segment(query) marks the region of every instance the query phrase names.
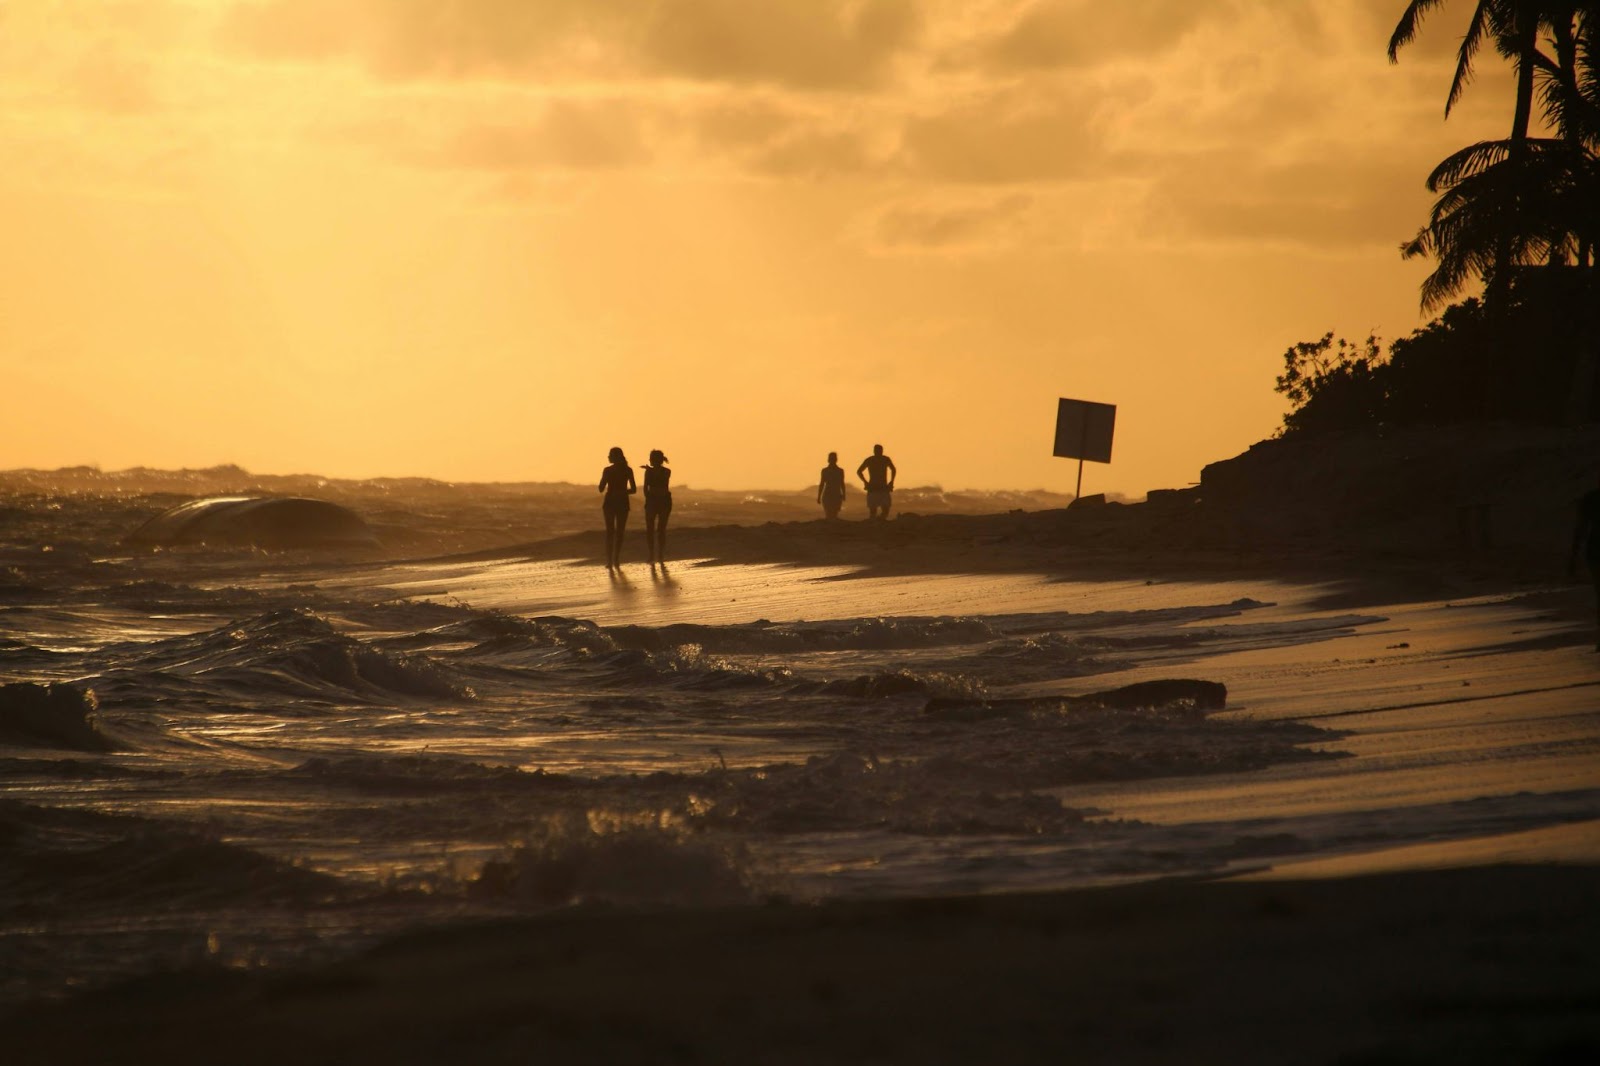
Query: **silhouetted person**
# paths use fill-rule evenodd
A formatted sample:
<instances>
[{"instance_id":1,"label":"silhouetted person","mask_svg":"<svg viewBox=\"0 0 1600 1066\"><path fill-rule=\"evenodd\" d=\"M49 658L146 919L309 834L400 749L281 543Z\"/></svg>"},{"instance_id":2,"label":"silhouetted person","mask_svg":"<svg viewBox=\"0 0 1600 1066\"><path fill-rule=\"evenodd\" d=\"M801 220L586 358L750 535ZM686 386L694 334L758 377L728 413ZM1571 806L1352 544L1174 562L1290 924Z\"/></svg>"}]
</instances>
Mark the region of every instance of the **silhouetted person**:
<instances>
[{"instance_id":1,"label":"silhouetted person","mask_svg":"<svg viewBox=\"0 0 1600 1066\"><path fill-rule=\"evenodd\" d=\"M668 521L672 508L672 496L670 490L671 470L665 465L668 461L663 452L657 448L649 453L649 465L642 468L644 472L643 482L645 517L647 528L647 545L652 566L658 561L665 564L665 535Z\"/></svg>"},{"instance_id":2,"label":"silhouetted person","mask_svg":"<svg viewBox=\"0 0 1600 1066\"><path fill-rule=\"evenodd\" d=\"M1578 558L1581 550L1595 589L1597 618L1597 627L1600 627L1600 486L1586 493L1578 502L1578 512L1569 560L1569 575L1575 578ZM1596 651L1600 653L1600 633L1597 633Z\"/></svg>"},{"instance_id":3,"label":"silhouetted person","mask_svg":"<svg viewBox=\"0 0 1600 1066\"><path fill-rule=\"evenodd\" d=\"M844 471L837 463L837 452L829 452L827 459L827 466L821 470L817 496L817 502L823 507L826 519L837 519L846 494Z\"/></svg>"},{"instance_id":4,"label":"silhouetted person","mask_svg":"<svg viewBox=\"0 0 1600 1066\"><path fill-rule=\"evenodd\" d=\"M864 485L870 518L888 519L895 479L897 472L893 461L883 453L883 445L874 445L873 454L862 461L857 472Z\"/></svg>"},{"instance_id":5,"label":"silhouetted person","mask_svg":"<svg viewBox=\"0 0 1600 1066\"><path fill-rule=\"evenodd\" d=\"M609 465L603 470L599 483L599 491L604 493L602 508L606 529L606 549L608 569L620 566L620 551L630 506L629 496L636 492L635 478L622 449L613 446L608 453Z\"/></svg>"}]
</instances>

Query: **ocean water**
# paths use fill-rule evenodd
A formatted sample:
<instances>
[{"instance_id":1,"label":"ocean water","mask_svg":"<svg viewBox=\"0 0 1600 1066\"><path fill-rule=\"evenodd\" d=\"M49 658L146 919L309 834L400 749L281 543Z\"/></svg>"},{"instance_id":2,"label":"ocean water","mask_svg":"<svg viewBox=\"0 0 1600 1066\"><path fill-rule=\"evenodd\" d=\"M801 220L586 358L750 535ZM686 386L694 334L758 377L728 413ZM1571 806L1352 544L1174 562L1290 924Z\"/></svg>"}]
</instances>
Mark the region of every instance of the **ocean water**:
<instances>
[{"instance_id":1,"label":"ocean water","mask_svg":"<svg viewBox=\"0 0 1600 1066\"><path fill-rule=\"evenodd\" d=\"M1337 639L1370 618L1284 619L1262 599L1222 585L1067 587L1033 575L907 579L881 584L837 568L630 565L621 576L573 562L434 555L424 561L230 551L127 553L112 536L154 505L144 498L33 493L12 502L0 586L0 999L20 1000L194 962L268 966L345 951L398 930L462 918L572 906L651 906L1029 889L1213 873L1264 844L1236 835L1187 834L1064 803L1051 791L1093 783L1241 773L1340 756L1337 731L1225 713L1225 696L1204 682L1204 656L1222 650ZM1155 665L1183 684L1119 692L1118 671ZM393 527L413 513L402 498L385 514Z\"/></svg>"}]
</instances>

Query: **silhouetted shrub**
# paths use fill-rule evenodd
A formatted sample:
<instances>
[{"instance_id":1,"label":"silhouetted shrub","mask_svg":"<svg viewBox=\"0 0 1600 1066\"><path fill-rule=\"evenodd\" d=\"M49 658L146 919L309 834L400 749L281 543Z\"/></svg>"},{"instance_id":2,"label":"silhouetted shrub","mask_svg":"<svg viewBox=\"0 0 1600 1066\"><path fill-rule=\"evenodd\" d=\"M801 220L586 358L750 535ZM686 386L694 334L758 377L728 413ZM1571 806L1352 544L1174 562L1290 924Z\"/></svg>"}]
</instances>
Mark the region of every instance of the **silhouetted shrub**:
<instances>
[{"instance_id":1,"label":"silhouetted shrub","mask_svg":"<svg viewBox=\"0 0 1600 1066\"><path fill-rule=\"evenodd\" d=\"M1299 342L1284 351L1285 367L1275 386L1294 406L1284 417L1282 435L1313 433L1370 426L1446 425L1485 421L1555 424L1596 420L1600 415L1595 366L1600 356L1600 286L1595 269L1565 266L1520 269L1503 303L1493 312L1476 297L1451 306L1438 318L1382 351L1376 336L1357 344L1329 333L1316 341Z\"/></svg>"},{"instance_id":2,"label":"silhouetted shrub","mask_svg":"<svg viewBox=\"0 0 1600 1066\"><path fill-rule=\"evenodd\" d=\"M1276 378L1276 391L1286 394L1295 407L1284 418L1283 433L1320 432L1380 422L1386 409L1386 359L1374 335L1359 344L1336 338L1331 331L1318 340L1297 343L1285 351L1285 371Z\"/></svg>"}]
</instances>

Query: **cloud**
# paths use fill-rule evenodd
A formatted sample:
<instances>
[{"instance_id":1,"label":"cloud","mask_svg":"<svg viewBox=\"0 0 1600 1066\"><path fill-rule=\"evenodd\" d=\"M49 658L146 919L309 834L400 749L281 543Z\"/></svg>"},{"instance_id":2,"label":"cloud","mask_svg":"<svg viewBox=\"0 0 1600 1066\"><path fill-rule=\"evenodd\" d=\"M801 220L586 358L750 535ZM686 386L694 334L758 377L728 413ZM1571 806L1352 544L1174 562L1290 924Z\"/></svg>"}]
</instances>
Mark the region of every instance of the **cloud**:
<instances>
[{"instance_id":1,"label":"cloud","mask_svg":"<svg viewBox=\"0 0 1600 1066\"><path fill-rule=\"evenodd\" d=\"M53 31L68 31L75 40L112 40L149 49L164 49L185 36L196 16L192 6L175 0L99 0L93 5L67 5L55 0L7 0L0 8L0 22L10 34L22 34L36 46Z\"/></svg>"},{"instance_id":2,"label":"cloud","mask_svg":"<svg viewBox=\"0 0 1600 1066\"><path fill-rule=\"evenodd\" d=\"M1342 251L1379 246L1393 248L1414 231L1420 220L1412 198L1395 194L1408 163L1342 160L1337 167L1311 159L1278 164L1218 152L1172 168L1154 183L1147 203L1143 234L1157 242L1293 246L1312 251Z\"/></svg>"},{"instance_id":3,"label":"cloud","mask_svg":"<svg viewBox=\"0 0 1600 1066\"><path fill-rule=\"evenodd\" d=\"M794 129L804 118L793 109L768 100L742 98L734 100L720 100L700 109L694 123L699 141L715 150L738 150L769 145Z\"/></svg>"},{"instance_id":4,"label":"cloud","mask_svg":"<svg viewBox=\"0 0 1600 1066\"><path fill-rule=\"evenodd\" d=\"M870 243L878 250L891 253L914 252L975 252L1013 244L1022 235L1026 218L1033 205L1033 197L1020 193L980 203L932 204L906 204L891 206L875 219Z\"/></svg>"},{"instance_id":5,"label":"cloud","mask_svg":"<svg viewBox=\"0 0 1600 1066\"><path fill-rule=\"evenodd\" d=\"M1003 92L989 95L977 101L913 118L905 124L898 161L912 174L940 181L982 183L1022 183L1087 177L1103 159L1102 143L1092 128L1094 99L1076 93L1047 96L1034 93Z\"/></svg>"},{"instance_id":6,"label":"cloud","mask_svg":"<svg viewBox=\"0 0 1600 1066\"><path fill-rule=\"evenodd\" d=\"M1095 66L1114 58L1131 54L1148 56L1171 47L1197 25L1217 15L1217 5L1188 0L1141 0L1135 3L1107 3L1102 0L1040 0L1024 9L1016 21L1003 31L972 48L956 65L976 65L992 72L1032 71Z\"/></svg>"},{"instance_id":7,"label":"cloud","mask_svg":"<svg viewBox=\"0 0 1600 1066\"><path fill-rule=\"evenodd\" d=\"M851 123L849 116L823 119L812 113L766 100L721 101L698 109L689 124L694 136L694 150L699 157L728 158L740 169L763 176L816 178L867 172L884 167L884 152L872 149L867 131Z\"/></svg>"},{"instance_id":8,"label":"cloud","mask_svg":"<svg viewBox=\"0 0 1600 1066\"><path fill-rule=\"evenodd\" d=\"M157 98L153 85L151 64L102 46L85 55L78 64L72 80L78 102L87 109L111 115L138 115L157 109Z\"/></svg>"},{"instance_id":9,"label":"cloud","mask_svg":"<svg viewBox=\"0 0 1600 1066\"><path fill-rule=\"evenodd\" d=\"M746 158L750 169L767 176L817 178L847 174L858 174L875 168L880 163L871 154L860 135L849 131L807 131L772 144Z\"/></svg>"},{"instance_id":10,"label":"cloud","mask_svg":"<svg viewBox=\"0 0 1600 1066\"><path fill-rule=\"evenodd\" d=\"M435 160L451 166L485 170L540 170L553 169L598 170L638 166L651 158L640 117L626 102L555 100L535 118L525 123L500 123L469 126L456 135Z\"/></svg>"},{"instance_id":11,"label":"cloud","mask_svg":"<svg viewBox=\"0 0 1600 1066\"><path fill-rule=\"evenodd\" d=\"M897 56L915 41L920 21L914 0L496 0L253 0L228 11L221 35L230 46L269 60L321 61L357 59L382 76L399 79L492 77L534 79L581 75L590 78L670 77L711 82L766 83L805 89L861 88L882 82Z\"/></svg>"},{"instance_id":12,"label":"cloud","mask_svg":"<svg viewBox=\"0 0 1600 1066\"><path fill-rule=\"evenodd\" d=\"M425 3L406 0L250 0L228 10L219 29L223 42L237 49L269 60L321 62L356 58L386 77L404 78L530 73L585 28L585 5L574 0L439 0ZM616 9L616 3L594 0L592 9L600 17Z\"/></svg>"},{"instance_id":13,"label":"cloud","mask_svg":"<svg viewBox=\"0 0 1600 1066\"><path fill-rule=\"evenodd\" d=\"M220 19L230 44L262 59L359 65L389 83L346 98L345 123L371 122L366 143L395 163L491 174L516 186L607 169L654 169L724 180L732 174L779 180L853 179L853 194L900 201L886 210L861 204L874 248L902 251L990 247L1012 239L1019 220L1063 210L1050 232L1118 233L1130 241L1348 246L1398 242L1416 227L1416 183L1442 151L1417 156L1418 123L1441 106L1445 81L1426 48L1399 71L1382 54L1397 13L1387 0L1304 0L1291 5L1258 5L1239 0L1149 0L1137 4L1060 0L1007 0L970 7L961 0L245 0ZM304 71L317 99L351 86L351 70ZM1456 14L1444 11L1424 27L1423 38L1449 37ZM255 79L280 79L282 70L245 64ZM1459 117L1443 135L1454 142L1470 136Z\"/></svg>"},{"instance_id":14,"label":"cloud","mask_svg":"<svg viewBox=\"0 0 1600 1066\"><path fill-rule=\"evenodd\" d=\"M863 0L857 3L821 0L674 0L658 4L644 36L643 55L661 73L710 81L771 83L809 89L860 88L882 83L897 55L915 42L921 21L912 0Z\"/></svg>"},{"instance_id":15,"label":"cloud","mask_svg":"<svg viewBox=\"0 0 1600 1066\"><path fill-rule=\"evenodd\" d=\"M84 111L111 118L149 114L161 106L161 68L179 51L196 20L194 14L166 0L105 0L90 7L26 0L0 1L0 69L5 72L4 91L0 91L0 106L14 107L25 97L37 114L55 108Z\"/></svg>"}]
</instances>

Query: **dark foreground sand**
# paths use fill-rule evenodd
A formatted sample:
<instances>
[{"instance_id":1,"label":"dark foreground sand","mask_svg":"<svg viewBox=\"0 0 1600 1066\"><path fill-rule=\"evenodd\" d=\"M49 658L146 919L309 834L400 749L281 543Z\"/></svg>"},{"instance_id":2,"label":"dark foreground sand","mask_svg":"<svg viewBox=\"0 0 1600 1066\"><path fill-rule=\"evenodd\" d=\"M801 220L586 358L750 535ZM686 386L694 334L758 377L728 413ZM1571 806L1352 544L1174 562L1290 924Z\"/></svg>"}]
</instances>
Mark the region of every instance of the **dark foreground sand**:
<instances>
[{"instance_id":1,"label":"dark foreground sand","mask_svg":"<svg viewBox=\"0 0 1600 1066\"><path fill-rule=\"evenodd\" d=\"M1300 882L1156 883L1058 894L657 913L583 912L418 934L338 964L288 974L201 973L148 979L61 1005L31 1007L4 1020L6 1061L16 1063L614 1063L641 1062L789 1063L1600 1063L1600 868L1529 865Z\"/></svg>"}]
</instances>

